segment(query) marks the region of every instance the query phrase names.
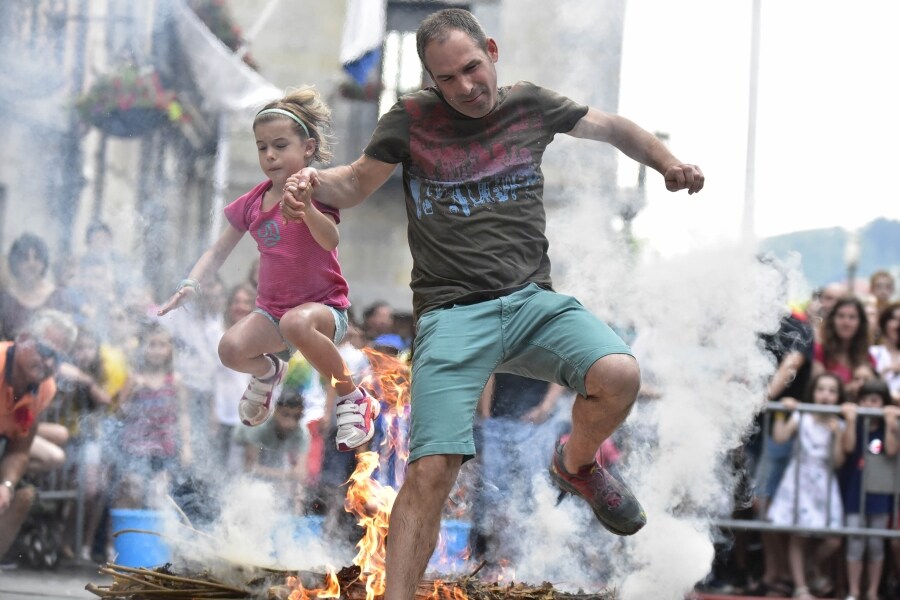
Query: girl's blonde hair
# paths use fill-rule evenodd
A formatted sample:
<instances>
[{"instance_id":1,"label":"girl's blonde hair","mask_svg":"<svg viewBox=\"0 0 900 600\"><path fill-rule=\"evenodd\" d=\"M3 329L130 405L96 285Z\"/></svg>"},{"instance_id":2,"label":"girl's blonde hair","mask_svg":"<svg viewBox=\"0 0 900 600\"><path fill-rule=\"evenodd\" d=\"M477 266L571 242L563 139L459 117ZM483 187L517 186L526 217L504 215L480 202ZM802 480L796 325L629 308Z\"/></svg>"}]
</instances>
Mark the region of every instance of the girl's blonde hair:
<instances>
[{"instance_id":1,"label":"girl's blonde hair","mask_svg":"<svg viewBox=\"0 0 900 600\"><path fill-rule=\"evenodd\" d=\"M309 86L291 90L280 99L270 102L260 109L260 112L269 109L275 108L287 111L301 119L306 126L308 133L298 124L294 122L294 128L298 135L303 139L313 138L317 144L311 159L323 163L329 162L333 156L330 148L331 144L327 130L331 128L331 110L324 101L318 91ZM259 123L285 117L276 113L269 113L256 116L254 120L254 126Z\"/></svg>"}]
</instances>

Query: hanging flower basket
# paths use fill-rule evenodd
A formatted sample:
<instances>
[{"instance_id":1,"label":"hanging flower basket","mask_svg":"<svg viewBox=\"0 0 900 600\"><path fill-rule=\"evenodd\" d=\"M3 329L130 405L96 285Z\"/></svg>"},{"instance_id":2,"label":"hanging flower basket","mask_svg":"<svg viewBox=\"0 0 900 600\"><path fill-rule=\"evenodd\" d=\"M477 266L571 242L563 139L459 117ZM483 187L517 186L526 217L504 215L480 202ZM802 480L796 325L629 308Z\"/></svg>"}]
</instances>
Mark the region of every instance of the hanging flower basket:
<instances>
[{"instance_id":1,"label":"hanging flower basket","mask_svg":"<svg viewBox=\"0 0 900 600\"><path fill-rule=\"evenodd\" d=\"M76 103L76 107L83 121L103 131L109 135L119 137L138 137L146 134L167 122L178 122L184 119L183 111L174 94L164 89L157 74L151 69L140 70L132 65L128 65L114 73L100 78L91 87Z\"/></svg>"}]
</instances>

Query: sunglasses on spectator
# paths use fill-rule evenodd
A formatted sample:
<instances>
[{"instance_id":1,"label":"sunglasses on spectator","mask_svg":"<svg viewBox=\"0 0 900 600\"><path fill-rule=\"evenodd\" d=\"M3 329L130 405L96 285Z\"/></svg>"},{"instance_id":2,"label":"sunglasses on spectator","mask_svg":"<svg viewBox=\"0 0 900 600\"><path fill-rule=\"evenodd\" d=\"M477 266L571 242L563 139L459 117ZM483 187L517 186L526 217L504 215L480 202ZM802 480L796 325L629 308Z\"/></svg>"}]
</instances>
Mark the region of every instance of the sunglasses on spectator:
<instances>
[{"instance_id":1,"label":"sunglasses on spectator","mask_svg":"<svg viewBox=\"0 0 900 600\"><path fill-rule=\"evenodd\" d=\"M57 364L65 361L65 355L52 346L40 340L35 340L35 346L38 353L43 359L52 359Z\"/></svg>"}]
</instances>

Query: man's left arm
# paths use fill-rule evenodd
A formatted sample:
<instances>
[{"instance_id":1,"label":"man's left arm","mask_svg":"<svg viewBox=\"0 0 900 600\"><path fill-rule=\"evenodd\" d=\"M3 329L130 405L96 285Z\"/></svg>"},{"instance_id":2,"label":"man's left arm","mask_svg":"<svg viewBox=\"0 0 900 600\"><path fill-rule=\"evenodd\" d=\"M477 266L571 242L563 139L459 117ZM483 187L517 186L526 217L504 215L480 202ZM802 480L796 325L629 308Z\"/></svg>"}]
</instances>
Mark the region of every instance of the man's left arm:
<instances>
[{"instance_id":1,"label":"man's left arm","mask_svg":"<svg viewBox=\"0 0 900 600\"><path fill-rule=\"evenodd\" d=\"M658 138L628 119L614 114L606 113L594 108L589 108L587 113L576 124L568 134L574 137L609 143L631 158L654 169L664 176L667 189L671 192L686 189L690 195L699 192L704 186L704 176L700 168L695 165L684 163L677 159Z\"/></svg>"}]
</instances>

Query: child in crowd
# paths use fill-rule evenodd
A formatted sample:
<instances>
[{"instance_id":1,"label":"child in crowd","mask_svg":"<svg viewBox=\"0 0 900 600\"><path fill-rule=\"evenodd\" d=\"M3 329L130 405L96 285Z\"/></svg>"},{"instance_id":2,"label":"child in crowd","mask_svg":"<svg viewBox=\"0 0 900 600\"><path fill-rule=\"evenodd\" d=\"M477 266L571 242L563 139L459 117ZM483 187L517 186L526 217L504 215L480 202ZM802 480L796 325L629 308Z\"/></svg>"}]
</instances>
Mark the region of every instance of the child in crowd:
<instances>
[{"instance_id":1,"label":"child in crowd","mask_svg":"<svg viewBox=\"0 0 900 600\"><path fill-rule=\"evenodd\" d=\"M884 419L870 417L865 419L857 419L857 404L849 403L843 409L846 424L842 438L843 449L848 458L840 473L840 480L847 528L864 528L887 529L894 498L888 494L865 494L865 523L861 511L861 499L863 480L863 471L867 454L895 456L898 448L896 433L897 417L900 409L890 404L890 394L887 384L879 379L870 379L859 388L857 399L858 405L863 408L884 409ZM865 600L877 600L884 558L884 540L880 537L850 536L847 541L846 553L848 584L848 598L861 598L860 591L863 569L863 556L868 550L868 588Z\"/></svg>"},{"instance_id":2,"label":"child in crowd","mask_svg":"<svg viewBox=\"0 0 900 600\"><path fill-rule=\"evenodd\" d=\"M232 463L233 430L241 423L234 397L247 387L250 376L228 368L223 365L217 360L213 380L213 426L211 438L214 442L219 464L230 467ZM224 328L230 328L251 313L255 304L256 290L244 282L233 287L227 296L223 319Z\"/></svg>"},{"instance_id":3,"label":"child in crowd","mask_svg":"<svg viewBox=\"0 0 900 600\"><path fill-rule=\"evenodd\" d=\"M226 331L219 344L219 357L227 367L253 376L238 406L242 422L252 427L264 423L274 410L273 395L286 370L285 362L298 349L325 379L333 382L338 392L336 442L339 450L351 450L371 440L374 430L372 422L378 413L379 403L356 385L337 348L347 328L348 288L337 259L339 211L307 196L301 220L287 223L281 216L280 201L288 177L316 160L328 161L330 154L323 130L330 118L330 111L316 91L305 87L269 104L257 113L253 124L260 166L267 179L224 209L229 224L216 242L201 257L171 299L158 311L161 316L200 292L200 281L209 281L248 230L256 242L260 255L257 309Z\"/></svg>"},{"instance_id":4,"label":"child in crowd","mask_svg":"<svg viewBox=\"0 0 900 600\"><path fill-rule=\"evenodd\" d=\"M881 343L870 347L869 351L872 356L879 374L887 383L895 402L900 402L900 302L894 302L888 304L879 315L878 323L882 333Z\"/></svg>"},{"instance_id":5,"label":"child in crowd","mask_svg":"<svg viewBox=\"0 0 900 600\"><path fill-rule=\"evenodd\" d=\"M795 451L776 491L768 511L768 519L777 525L814 528L841 527L843 514L839 490L834 470L842 464L844 457L841 441L843 423L837 415L795 411L799 404L796 399L786 398L781 401L789 411L793 411L789 419L773 423L773 441L782 444L796 435ZM807 400L819 405L835 406L844 403L845 393L840 377L831 373L822 373L813 378L806 392ZM789 566L795 585L794 597L809 600L814 599L807 584L804 546L807 538L792 533L789 537L788 554ZM830 537L817 546L814 564L816 569L840 547L840 538Z\"/></svg>"},{"instance_id":6,"label":"child in crowd","mask_svg":"<svg viewBox=\"0 0 900 600\"><path fill-rule=\"evenodd\" d=\"M305 457L308 447L308 440L300 424L304 411L304 400L302 395L297 389L283 389L276 403L273 418L256 428L238 426L234 432L234 439L237 445L243 448L244 463L245 471L259 477L284 486L283 493L297 503L296 510L301 514L306 478Z\"/></svg>"},{"instance_id":7,"label":"child in crowd","mask_svg":"<svg viewBox=\"0 0 900 600\"><path fill-rule=\"evenodd\" d=\"M191 463L190 446L190 425L186 403L186 392L174 372L173 365L174 346L171 336L159 323L149 323L140 331L137 361L131 374L119 397L119 461L118 466L119 486L114 505L121 508L144 508L156 500L152 494L166 489L171 475L178 466L186 466Z\"/></svg>"},{"instance_id":8,"label":"child in crowd","mask_svg":"<svg viewBox=\"0 0 900 600\"><path fill-rule=\"evenodd\" d=\"M103 459L101 447L101 426L107 415L112 399L105 387L106 377L100 353L100 343L96 335L86 329L80 329L71 354L71 361L59 365L57 379L60 400L71 404L69 414L71 420L67 422L73 441L72 477L81 481L83 488L83 548L74 548L75 532L78 525L77 513L74 506L67 516L66 527L66 544L63 550L64 555L74 559L77 549L79 558L91 560L91 545L99 528L106 503L106 493L108 486L108 463Z\"/></svg>"}]
</instances>

